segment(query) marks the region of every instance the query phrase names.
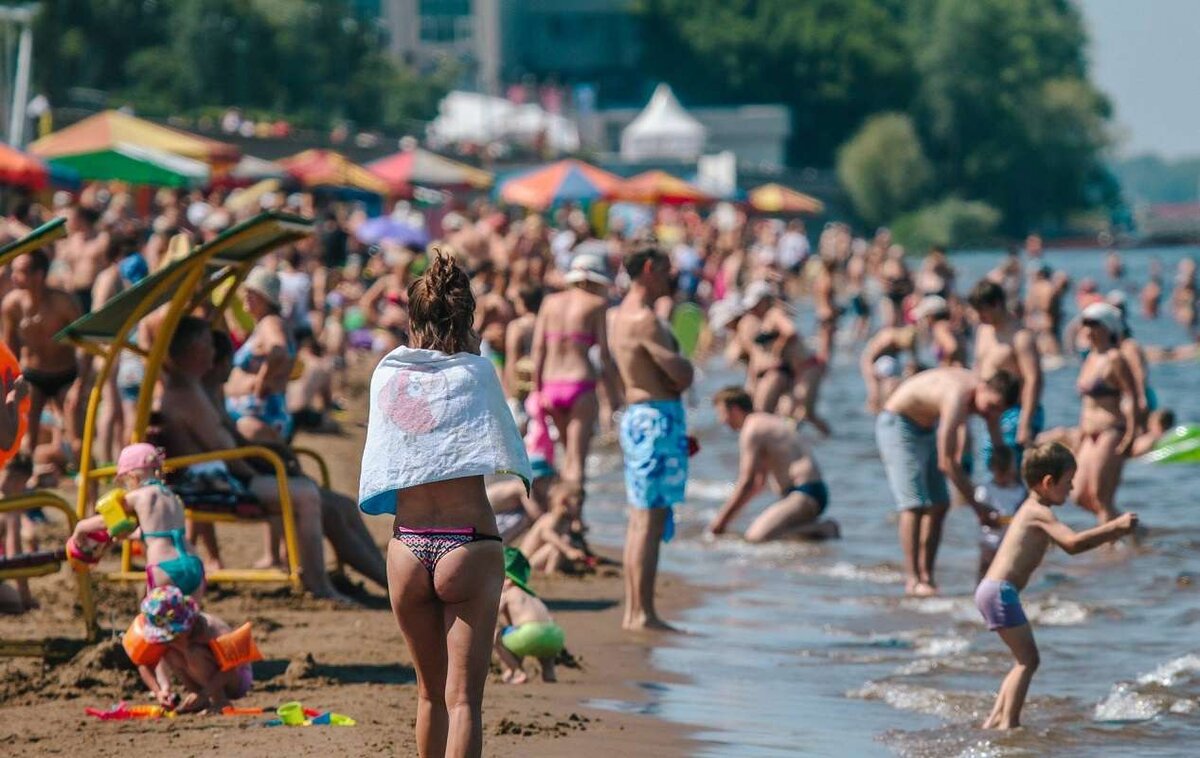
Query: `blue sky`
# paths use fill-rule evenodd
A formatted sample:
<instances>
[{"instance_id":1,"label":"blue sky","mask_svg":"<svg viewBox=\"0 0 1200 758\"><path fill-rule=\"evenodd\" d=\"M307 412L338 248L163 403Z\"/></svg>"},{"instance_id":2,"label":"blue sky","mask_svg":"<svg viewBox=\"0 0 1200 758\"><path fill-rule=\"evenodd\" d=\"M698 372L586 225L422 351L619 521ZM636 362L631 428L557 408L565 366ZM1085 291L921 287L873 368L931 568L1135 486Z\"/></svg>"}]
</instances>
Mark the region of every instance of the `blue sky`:
<instances>
[{"instance_id":1,"label":"blue sky","mask_svg":"<svg viewBox=\"0 0 1200 758\"><path fill-rule=\"evenodd\" d=\"M1079 0L1091 32L1091 57L1094 82L1113 100L1121 155L1157 152L1168 157L1200 155L1200 0Z\"/></svg>"}]
</instances>

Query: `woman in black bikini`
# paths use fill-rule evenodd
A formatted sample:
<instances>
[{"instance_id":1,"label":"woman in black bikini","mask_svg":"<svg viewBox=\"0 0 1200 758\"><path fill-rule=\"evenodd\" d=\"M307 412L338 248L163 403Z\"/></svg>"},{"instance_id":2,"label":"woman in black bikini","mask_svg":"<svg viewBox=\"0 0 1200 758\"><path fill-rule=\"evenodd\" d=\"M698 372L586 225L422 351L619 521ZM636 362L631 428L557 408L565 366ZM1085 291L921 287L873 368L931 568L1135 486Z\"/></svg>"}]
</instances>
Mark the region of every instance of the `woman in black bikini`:
<instances>
[{"instance_id":1,"label":"woman in black bikini","mask_svg":"<svg viewBox=\"0 0 1200 758\"><path fill-rule=\"evenodd\" d=\"M1133 375L1118 345L1123 323L1118 309L1106 303L1094 303L1082 311L1082 324L1091 348L1080 369L1077 387L1082 399L1080 422L1080 443L1077 452L1078 469L1075 479L1075 500L1083 507L1093 512L1102 524L1120 515L1113 502L1124 462L1137 435L1137 419L1141 411L1142 402L1136 391Z\"/></svg>"}]
</instances>

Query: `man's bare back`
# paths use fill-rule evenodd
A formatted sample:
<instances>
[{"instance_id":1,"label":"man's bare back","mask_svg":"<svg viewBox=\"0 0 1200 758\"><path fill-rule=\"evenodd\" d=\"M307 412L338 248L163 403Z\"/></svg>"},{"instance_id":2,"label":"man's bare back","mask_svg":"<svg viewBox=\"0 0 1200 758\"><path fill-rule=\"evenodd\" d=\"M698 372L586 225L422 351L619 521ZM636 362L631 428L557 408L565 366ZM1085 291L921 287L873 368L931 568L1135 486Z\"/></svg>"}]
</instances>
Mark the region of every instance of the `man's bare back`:
<instances>
[{"instance_id":1,"label":"man's bare back","mask_svg":"<svg viewBox=\"0 0 1200 758\"><path fill-rule=\"evenodd\" d=\"M821 474L813 458L808 444L799 432L795 420L775 414L756 412L748 415L740 434L740 445L743 456L752 456L753 464L757 469L773 479L779 492L783 492L796 485L821 479Z\"/></svg>"},{"instance_id":2,"label":"man's bare back","mask_svg":"<svg viewBox=\"0 0 1200 758\"><path fill-rule=\"evenodd\" d=\"M903 382L889 398L885 404L885 410L902 415L921 426L931 428L937 424L947 408L961 405L964 410L970 405L972 394L979 382L978 376L968 369L957 367L943 367L922 372Z\"/></svg>"}]
</instances>

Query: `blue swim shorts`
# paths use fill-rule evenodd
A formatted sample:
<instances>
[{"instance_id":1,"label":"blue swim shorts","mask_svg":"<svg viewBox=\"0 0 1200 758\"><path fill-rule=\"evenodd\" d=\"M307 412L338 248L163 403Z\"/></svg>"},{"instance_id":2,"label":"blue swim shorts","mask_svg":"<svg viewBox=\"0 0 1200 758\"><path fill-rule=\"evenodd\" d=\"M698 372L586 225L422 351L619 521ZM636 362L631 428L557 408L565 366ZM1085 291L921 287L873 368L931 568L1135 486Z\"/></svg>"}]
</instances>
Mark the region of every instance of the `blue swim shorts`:
<instances>
[{"instance_id":1,"label":"blue swim shorts","mask_svg":"<svg viewBox=\"0 0 1200 758\"><path fill-rule=\"evenodd\" d=\"M282 392L262 398L255 395L246 395L226 398L226 411L235 424L241 417L250 417L257 418L277 433L284 440L290 440L293 429L293 419L287 408L286 397Z\"/></svg>"},{"instance_id":2,"label":"blue swim shorts","mask_svg":"<svg viewBox=\"0 0 1200 758\"><path fill-rule=\"evenodd\" d=\"M620 424L620 443L624 457L624 471L628 503L639 508L666 508L669 512L663 540L669 542L674 532L673 506L684 501L688 470L688 447L684 406L680 400L656 400L628 405Z\"/></svg>"},{"instance_id":3,"label":"blue swim shorts","mask_svg":"<svg viewBox=\"0 0 1200 758\"><path fill-rule=\"evenodd\" d=\"M950 498L946 480L938 465L937 427L924 428L901 414L884 411L876 418L876 438L888 482L898 511L949 504Z\"/></svg>"}]
</instances>

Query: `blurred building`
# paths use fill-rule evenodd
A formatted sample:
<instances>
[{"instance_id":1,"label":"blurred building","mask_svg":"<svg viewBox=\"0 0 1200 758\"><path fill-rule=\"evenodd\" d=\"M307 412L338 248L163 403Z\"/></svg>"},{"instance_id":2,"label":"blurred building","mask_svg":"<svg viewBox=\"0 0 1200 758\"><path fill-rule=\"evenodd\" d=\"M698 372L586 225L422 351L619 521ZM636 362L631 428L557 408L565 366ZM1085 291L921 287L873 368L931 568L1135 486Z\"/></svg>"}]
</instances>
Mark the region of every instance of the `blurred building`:
<instances>
[{"instance_id":1,"label":"blurred building","mask_svg":"<svg viewBox=\"0 0 1200 758\"><path fill-rule=\"evenodd\" d=\"M486 93L501 94L509 85L588 85L610 102L635 102L644 96L651 86L637 70L641 47L638 21L631 11L631 0L379 0L392 54L417 64L448 57L460 62L474 76L473 84Z\"/></svg>"}]
</instances>

